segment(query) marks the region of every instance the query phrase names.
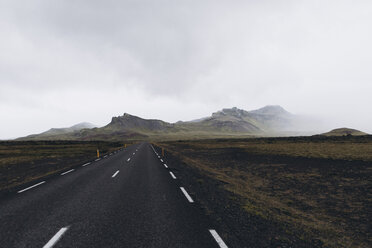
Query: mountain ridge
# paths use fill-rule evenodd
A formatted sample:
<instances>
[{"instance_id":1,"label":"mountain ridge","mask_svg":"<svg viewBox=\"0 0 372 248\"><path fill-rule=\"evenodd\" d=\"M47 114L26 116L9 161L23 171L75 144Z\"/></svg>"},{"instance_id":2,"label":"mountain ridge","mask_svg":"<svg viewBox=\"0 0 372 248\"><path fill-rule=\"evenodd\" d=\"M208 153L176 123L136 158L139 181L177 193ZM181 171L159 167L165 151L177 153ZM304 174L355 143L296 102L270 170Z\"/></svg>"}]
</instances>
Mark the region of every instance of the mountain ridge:
<instances>
[{"instance_id":1,"label":"mountain ridge","mask_svg":"<svg viewBox=\"0 0 372 248\"><path fill-rule=\"evenodd\" d=\"M53 137L54 136L62 135L75 132L84 129L89 129L97 127L97 126L91 123L87 122L82 122L72 126L63 128L51 128L48 130L42 133L29 135L21 139L31 139L35 138L37 139L42 138L49 139Z\"/></svg>"},{"instance_id":2,"label":"mountain ridge","mask_svg":"<svg viewBox=\"0 0 372 248\"><path fill-rule=\"evenodd\" d=\"M288 112L280 106L276 105L269 105L256 110L248 111L235 107L223 109L213 113L209 116L191 121L180 121L175 123L171 123L157 119L146 119L126 113L121 116L112 117L111 122L100 128L83 128L75 130L71 128L61 133L46 136L45 132L38 135L32 135L19 139L24 140L57 139L72 140L90 140L97 139L102 140L127 139L146 139L154 137L169 137L204 136L249 135L258 136L285 134L289 130L294 130L294 124L296 121L296 116Z\"/></svg>"}]
</instances>

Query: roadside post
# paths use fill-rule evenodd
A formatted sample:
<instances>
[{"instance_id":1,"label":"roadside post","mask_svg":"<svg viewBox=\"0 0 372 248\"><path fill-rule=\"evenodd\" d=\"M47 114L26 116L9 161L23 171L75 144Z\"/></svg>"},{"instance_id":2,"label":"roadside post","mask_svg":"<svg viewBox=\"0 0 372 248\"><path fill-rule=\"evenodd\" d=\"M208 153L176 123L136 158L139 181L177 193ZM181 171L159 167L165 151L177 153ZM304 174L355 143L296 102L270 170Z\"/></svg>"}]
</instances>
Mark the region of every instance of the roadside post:
<instances>
[{"instance_id":1,"label":"roadside post","mask_svg":"<svg viewBox=\"0 0 372 248\"><path fill-rule=\"evenodd\" d=\"M164 148L162 148L162 155L164 158L164 152L165 154Z\"/></svg>"},{"instance_id":2,"label":"roadside post","mask_svg":"<svg viewBox=\"0 0 372 248\"><path fill-rule=\"evenodd\" d=\"M98 148L97 150L97 158L99 158L100 157L99 150Z\"/></svg>"}]
</instances>

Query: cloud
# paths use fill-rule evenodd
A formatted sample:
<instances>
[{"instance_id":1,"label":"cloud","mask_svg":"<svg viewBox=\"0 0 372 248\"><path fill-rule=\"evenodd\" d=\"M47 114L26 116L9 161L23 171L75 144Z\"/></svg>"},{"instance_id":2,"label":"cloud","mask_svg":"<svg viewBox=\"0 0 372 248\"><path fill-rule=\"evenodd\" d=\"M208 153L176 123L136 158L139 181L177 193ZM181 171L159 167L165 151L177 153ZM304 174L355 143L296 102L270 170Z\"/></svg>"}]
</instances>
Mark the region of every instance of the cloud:
<instances>
[{"instance_id":1,"label":"cloud","mask_svg":"<svg viewBox=\"0 0 372 248\"><path fill-rule=\"evenodd\" d=\"M31 0L26 2L4 1L0 3L0 30L2 34L0 41L0 107L5 126L12 131L0 132L0 138L36 131L49 125L63 125L83 121L104 123L100 117L125 112L171 121L192 119L206 115L221 108L235 106L248 109L256 108L268 104L280 104L295 113L317 115L329 120L332 125L349 125L372 132L370 125L372 118L366 114L370 105L372 53L372 35L368 24L372 22L372 3L368 1L180 1L61 1ZM29 117L13 114L24 111L38 113L27 128L16 128L11 123L26 121ZM56 112L60 112L52 124L47 119ZM129 101L119 96L130 91ZM95 115L81 115L95 109ZM156 103L158 108L149 105ZM53 99L61 99L52 103Z\"/></svg>"}]
</instances>

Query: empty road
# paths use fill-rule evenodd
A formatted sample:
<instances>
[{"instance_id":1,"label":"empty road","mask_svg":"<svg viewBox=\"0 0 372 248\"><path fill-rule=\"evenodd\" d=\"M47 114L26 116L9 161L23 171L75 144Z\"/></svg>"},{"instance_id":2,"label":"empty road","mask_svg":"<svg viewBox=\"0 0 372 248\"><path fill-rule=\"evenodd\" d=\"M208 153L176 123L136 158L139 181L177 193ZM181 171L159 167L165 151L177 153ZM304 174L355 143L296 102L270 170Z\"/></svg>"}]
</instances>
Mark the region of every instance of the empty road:
<instances>
[{"instance_id":1,"label":"empty road","mask_svg":"<svg viewBox=\"0 0 372 248\"><path fill-rule=\"evenodd\" d=\"M71 170L67 170L55 177L26 186L13 194L0 199L0 247L127 247L227 247L208 219L199 208L197 196L190 193L177 178L177 174L182 171L172 171L166 160L147 143L142 143L134 145Z\"/></svg>"}]
</instances>

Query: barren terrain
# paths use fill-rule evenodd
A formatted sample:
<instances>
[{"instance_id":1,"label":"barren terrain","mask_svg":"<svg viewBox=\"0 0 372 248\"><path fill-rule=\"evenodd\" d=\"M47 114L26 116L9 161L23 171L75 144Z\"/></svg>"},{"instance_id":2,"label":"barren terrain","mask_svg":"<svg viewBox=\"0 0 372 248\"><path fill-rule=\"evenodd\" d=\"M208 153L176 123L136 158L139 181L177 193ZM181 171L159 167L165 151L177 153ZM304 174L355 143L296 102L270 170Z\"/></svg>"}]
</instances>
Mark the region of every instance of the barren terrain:
<instances>
[{"instance_id":1,"label":"barren terrain","mask_svg":"<svg viewBox=\"0 0 372 248\"><path fill-rule=\"evenodd\" d=\"M232 211L231 222L243 225L254 217L262 225L272 226L259 233L268 241L257 246L284 247L288 246L299 247L370 247L372 243L371 237L372 209L372 137L328 137L271 138L253 139L228 139L166 142L157 144L166 149L168 156L183 163L196 173L195 180L200 182L190 182L190 184L198 184L206 197L205 205L208 211L224 215L233 206L240 206ZM214 195L216 190L221 192L217 197L229 198L231 205L222 199L210 199L207 195ZM248 230L240 234L243 239L250 235ZM229 218L225 217L225 221L229 223ZM238 213L241 209L245 213Z\"/></svg>"}]
</instances>

